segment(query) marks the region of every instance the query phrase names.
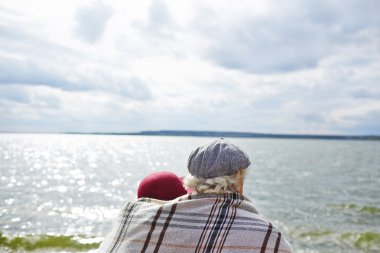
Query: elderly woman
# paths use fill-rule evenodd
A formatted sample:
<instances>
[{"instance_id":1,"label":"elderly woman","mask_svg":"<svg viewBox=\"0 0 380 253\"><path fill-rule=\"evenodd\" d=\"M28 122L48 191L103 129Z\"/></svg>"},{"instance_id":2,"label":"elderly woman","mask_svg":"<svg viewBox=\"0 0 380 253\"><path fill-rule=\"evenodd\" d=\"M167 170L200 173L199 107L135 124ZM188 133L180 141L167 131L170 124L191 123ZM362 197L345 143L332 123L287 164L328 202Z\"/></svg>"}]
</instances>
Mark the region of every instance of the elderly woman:
<instances>
[{"instance_id":1,"label":"elderly woman","mask_svg":"<svg viewBox=\"0 0 380 253\"><path fill-rule=\"evenodd\" d=\"M190 155L188 162L189 175L185 179L185 187L192 189L192 193L180 197L171 201L164 201L142 198L137 201L128 203L123 209L113 230L101 245L100 252L255 252L259 253L270 252L292 253L292 248L280 232L267 220L258 213L250 200L243 196L244 175L250 164L248 156L238 147L223 139L219 139L196 148Z\"/></svg>"}]
</instances>

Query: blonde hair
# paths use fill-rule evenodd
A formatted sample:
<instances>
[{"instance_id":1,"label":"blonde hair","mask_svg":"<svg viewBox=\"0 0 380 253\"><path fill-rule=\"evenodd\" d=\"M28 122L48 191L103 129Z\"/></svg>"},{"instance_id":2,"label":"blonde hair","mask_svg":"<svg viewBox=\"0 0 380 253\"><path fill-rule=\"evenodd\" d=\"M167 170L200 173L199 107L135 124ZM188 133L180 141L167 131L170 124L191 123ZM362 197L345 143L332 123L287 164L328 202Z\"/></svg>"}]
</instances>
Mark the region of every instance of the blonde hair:
<instances>
[{"instance_id":1,"label":"blonde hair","mask_svg":"<svg viewBox=\"0 0 380 253\"><path fill-rule=\"evenodd\" d=\"M184 184L185 188L194 190L199 193L214 193L221 194L229 191L236 192L237 188L237 172L233 174L217 177L205 179L195 177L189 174L184 178ZM247 169L242 169L243 177L247 174Z\"/></svg>"}]
</instances>

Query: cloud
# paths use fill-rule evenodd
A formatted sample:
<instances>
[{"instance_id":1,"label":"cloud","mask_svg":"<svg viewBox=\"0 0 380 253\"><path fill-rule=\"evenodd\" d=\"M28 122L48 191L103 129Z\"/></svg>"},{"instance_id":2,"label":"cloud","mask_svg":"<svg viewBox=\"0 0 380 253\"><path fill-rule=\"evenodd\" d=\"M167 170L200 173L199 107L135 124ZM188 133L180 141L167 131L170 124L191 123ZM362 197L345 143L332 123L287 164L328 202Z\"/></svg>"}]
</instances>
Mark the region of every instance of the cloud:
<instances>
[{"instance_id":1,"label":"cloud","mask_svg":"<svg viewBox=\"0 0 380 253\"><path fill-rule=\"evenodd\" d=\"M86 74L74 70L70 74L72 81L65 77L64 73L60 73L54 69L60 66L50 67L50 68L32 60L19 60L10 58L0 57L0 69L2 70L0 73L0 86L9 85L20 85L44 86L55 87L67 91L83 91L98 90L116 94L130 99L141 100L151 99L152 95L150 90L146 83L136 77L129 77L117 75L115 74L111 76L98 69L93 70L91 74L87 69Z\"/></svg>"},{"instance_id":2,"label":"cloud","mask_svg":"<svg viewBox=\"0 0 380 253\"><path fill-rule=\"evenodd\" d=\"M351 94L354 99L371 99L380 100L380 92L378 91L374 92L370 92L369 90L362 89L359 89L352 91Z\"/></svg>"},{"instance_id":3,"label":"cloud","mask_svg":"<svg viewBox=\"0 0 380 253\"><path fill-rule=\"evenodd\" d=\"M342 47L355 43L363 43L363 37L359 33L364 30L372 28L377 29L380 24L379 19L372 9L380 9L380 5L374 1L367 1L368 4L360 4L350 3L342 6L335 2L331 4L329 1L320 1L302 5L299 1L293 1L293 5L277 3L271 6L270 12L265 15L244 16L232 21L225 26L220 25L220 22L209 22L204 25L201 21L207 18L202 16L198 18L199 24L197 28L204 33L210 45L204 52L204 56L219 65L229 69L236 69L256 74L271 74L292 72L304 69L316 68L322 60L336 53ZM221 14L213 12L212 18L219 21L224 19Z\"/></svg>"},{"instance_id":4,"label":"cloud","mask_svg":"<svg viewBox=\"0 0 380 253\"><path fill-rule=\"evenodd\" d=\"M249 24L246 31L234 31L232 27L231 32L220 38L218 43L216 43L208 51L207 56L216 63L228 69L238 69L249 72L259 74L265 74L294 71L307 68L312 68L317 67L321 52L315 49L318 44L316 37L313 33L301 27L284 27L282 21L276 22L265 20L255 20L251 21L247 21Z\"/></svg>"},{"instance_id":5,"label":"cloud","mask_svg":"<svg viewBox=\"0 0 380 253\"><path fill-rule=\"evenodd\" d=\"M3 86L0 86L0 99L3 101L11 101L19 103L27 103L31 100L30 99L29 93L22 89L16 86L7 87Z\"/></svg>"},{"instance_id":6,"label":"cloud","mask_svg":"<svg viewBox=\"0 0 380 253\"><path fill-rule=\"evenodd\" d=\"M97 55L98 49L92 51L85 47L81 49L76 42L69 37L64 40L60 40L56 41L47 36L40 36L45 34L37 29L26 29L12 19L6 18L7 23L2 23L0 18L0 86L7 86L11 85L17 87L17 85L34 86L44 86L58 88L64 91L100 91L108 93L113 93L118 96L133 100L147 100L152 98L152 94L149 87L143 79L130 73L121 67L113 67L106 63L104 59L109 56ZM112 12L112 8L97 2L95 4L85 7L79 8L76 18L83 14L83 18L94 17L87 23L85 22L81 25L89 25L88 29L93 30L91 25L97 26L97 35L101 35L100 31L105 30L105 23L111 18ZM103 24L94 22L103 20ZM12 10L4 9L8 12Z\"/></svg>"},{"instance_id":7,"label":"cloud","mask_svg":"<svg viewBox=\"0 0 380 253\"><path fill-rule=\"evenodd\" d=\"M157 1L152 1L151 5L149 9L148 23L148 27L152 30L150 31L154 31L161 30L159 29L168 25L173 21L171 17L170 12L168 8L164 2L159 0Z\"/></svg>"},{"instance_id":8,"label":"cloud","mask_svg":"<svg viewBox=\"0 0 380 253\"><path fill-rule=\"evenodd\" d=\"M85 58L83 54L56 44L44 38L39 38L10 25L6 26L0 26L3 35L0 39L0 45L5 45L5 52L4 48L0 49L0 86L21 84L25 85L38 86L42 85L52 87L56 87L68 91L81 91L100 90L116 94L130 99L145 100L151 98L150 87L140 78L132 75L126 71L120 71L107 66Z\"/></svg>"},{"instance_id":9,"label":"cloud","mask_svg":"<svg viewBox=\"0 0 380 253\"><path fill-rule=\"evenodd\" d=\"M85 6L77 10L76 16L77 26L75 30L75 34L84 41L91 44L95 43L100 40L106 28L107 23L112 16L112 8L107 5L97 2L89 6Z\"/></svg>"},{"instance_id":10,"label":"cloud","mask_svg":"<svg viewBox=\"0 0 380 253\"><path fill-rule=\"evenodd\" d=\"M143 120L143 114L144 108L139 101L127 99L119 95L102 91L65 91L54 87L42 86L13 85L11 86L0 86L0 123L0 131L8 131L11 126L13 131L41 131L41 127L46 131L105 131L113 131L120 130L127 124L134 125L136 120L138 126Z\"/></svg>"},{"instance_id":11,"label":"cloud","mask_svg":"<svg viewBox=\"0 0 380 253\"><path fill-rule=\"evenodd\" d=\"M83 70L79 71L74 70L71 74L77 81L75 82L82 84L86 90L101 91L115 94L122 97L134 100L148 100L152 98L152 93L148 84L137 76L131 75L128 73L120 73L120 71L105 68L105 66L86 66Z\"/></svg>"},{"instance_id":12,"label":"cloud","mask_svg":"<svg viewBox=\"0 0 380 253\"><path fill-rule=\"evenodd\" d=\"M51 62L51 58L66 57L70 56L71 57L75 55L80 55L80 52L76 50L49 40L49 39L44 37L40 34L27 31L25 28L6 20L9 23L5 23L0 22L0 52L14 53L15 54L20 55L24 58L28 56L39 57L50 57Z\"/></svg>"},{"instance_id":13,"label":"cloud","mask_svg":"<svg viewBox=\"0 0 380 253\"><path fill-rule=\"evenodd\" d=\"M147 100L152 98L152 95L150 90L147 84L139 79L140 78L133 77L126 82L128 83L120 83L117 88L117 90L121 95L132 98L138 100Z\"/></svg>"},{"instance_id":14,"label":"cloud","mask_svg":"<svg viewBox=\"0 0 380 253\"><path fill-rule=\"evenodd\" d=\"M10 58L0 57L0 85L22 84L35 85L45 85L54 87L58 87L69 90L76 89L83 89L84 87L69 81L63 76L59 74L54 71L50 71L47 69L42 69L36 62L24 60L18 60Z\"/></svg>"},{"instance_id":15,"label":"cloud","mask_svg":"<svg viewBox=\"0 0 380 253\"><path fill-rule=\"evenodd\" d=\"M21 84L35 86L46 86L59 88L68 91L81 91L100 90L120 95L130 99L142 100L151 98L151 94L148 86L141 79L123 71L123 73L117 69L110 68L101 62L94 61L83 52L79 52L79 50L69 48L65 45L61 45L51 41L48 38L40 37L33 33L27 32L9 21L9 24L0 24L0 70L0 85L16 85Z\"/></svg>"},{"instance_id":16,"label":"cloud","mask_svg":"<svg viewBox=\"0 0 380 253\"><path fill-rule=\"evenodd\" d=\"M167 3L161 0L151 1L147 7L146 14L143 18L132 22L132 27L133 31L122 43L121 47L126 49L129 51L128 55L135 54L140 55L144 55L144 57L157 56L179 55L184 53L178 48L179 42L177 37L179 32L176 21L171 12ZM124 44L130 45L131 48L127 48ZM136 49L136 42L139 45Z\"/></svg>"},{"instance_id":17,"label":"cloud","mask_svg":"<svg viewBox=\"0 0 380 253\"><path fill-rule=\"evenodd\" d=\"M233 4L224 0L190 3L167 1L144 1L137 4L127 1L91 2L86 6L71 0L58 3L45 12L39 11L47 5L41 0L34 1L32 6L29 2L3 0L0 14L0 130L79 131L137 131L147 129L225 130L230 131L298 133L379 133L378 100L380 92L380 25L377 11L379 4L375 1L356 2L322 1L291 1L284 4L272 1L241 1Z\"/></svg>"}]
</instances>

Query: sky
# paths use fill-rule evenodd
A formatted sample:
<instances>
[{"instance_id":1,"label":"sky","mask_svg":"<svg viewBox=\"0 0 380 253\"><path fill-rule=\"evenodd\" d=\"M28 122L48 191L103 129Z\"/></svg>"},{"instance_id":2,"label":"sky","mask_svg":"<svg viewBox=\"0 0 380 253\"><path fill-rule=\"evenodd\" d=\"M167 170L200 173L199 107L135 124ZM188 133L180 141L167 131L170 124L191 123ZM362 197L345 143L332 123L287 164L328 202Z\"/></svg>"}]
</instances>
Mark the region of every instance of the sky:
<instances>
[{"instance_id":1,"label":"sky","mask_svg":"<svg viewBox=\"0 0 380 253\"><path fill-rule=\"evenodd\" d=\"M317 134L380 135L380 14L380 0L345 1L323 0L314 1L228 0L202 1L140 1L112 0L107 1L49 0L0 0L0 132L132 132L146 130L193 130L257 132L262 133Z\"/></svg>"}]
</instances>

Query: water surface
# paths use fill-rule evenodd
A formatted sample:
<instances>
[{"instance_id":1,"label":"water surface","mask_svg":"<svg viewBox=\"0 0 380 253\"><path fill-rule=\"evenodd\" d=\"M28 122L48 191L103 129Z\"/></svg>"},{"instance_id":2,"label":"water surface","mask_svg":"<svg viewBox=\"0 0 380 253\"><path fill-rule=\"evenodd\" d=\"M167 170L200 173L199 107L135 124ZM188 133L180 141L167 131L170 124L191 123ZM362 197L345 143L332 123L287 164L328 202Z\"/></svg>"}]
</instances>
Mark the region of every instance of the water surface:
<instances>
[{"instance_id":1,"label":"water surface","mask_svg":"<svg viewBox=\"0 0 380 253\"><path fill-rule=\"evenodd\" d=\"M96 248L111 227L113 219L125 201L136 199L136 191L139 181L152 170L168 170L180 175L186 175L187 157L192 149L213 138L189 137L115 136L87 135L0 134L0 251L73 251L86 251ZM252 164L245 185L245 195L252 199L258 210L280 228L298 252L380 252L380 142L370 141L299 140L285 139L250 139L230 138L230 141L242 147L251 156Z\"/></svg>"}]
</instances>

